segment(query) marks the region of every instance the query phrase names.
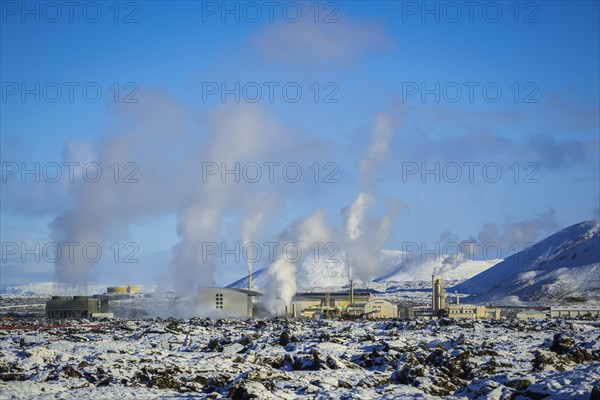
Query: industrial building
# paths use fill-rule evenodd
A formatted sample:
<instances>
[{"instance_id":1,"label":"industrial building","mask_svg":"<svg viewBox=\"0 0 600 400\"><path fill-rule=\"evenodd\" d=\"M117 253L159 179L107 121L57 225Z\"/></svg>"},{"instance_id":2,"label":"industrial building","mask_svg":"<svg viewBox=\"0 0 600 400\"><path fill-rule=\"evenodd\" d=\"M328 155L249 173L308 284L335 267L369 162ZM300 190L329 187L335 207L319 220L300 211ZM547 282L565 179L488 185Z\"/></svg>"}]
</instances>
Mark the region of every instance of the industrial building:
<instances>
[{"instance_id":1,"label":"industrial building","mask_svg":"<svg viewBox=\"0 0 600 400\"><path fill-rule=\"evenodd\" d=\"M297 293L293 298L289 312L294 316L301 316L311 318L314 314L325 316L338 316L347 311L356 316L361 315L364 311L364 305L372 299L372 294L366 290L355 290L353 289L348 292L313 292Z\"/></svg>"},{"instance_id":2,"label":"industrial building","mask_svg":"<svg viewBox=\"0 0 600 400\"><path fill-rule=\"evenodd\" d=\"M540 319L545 319L548 317L547 312L543 311L535 310L526 310L519 312L516 314L516 318L521 320Z\"/></svg>"},{"instance_id":3,"label":"industrial building","mask_svg":"<svg viewBox=\"0 0 600 400\"><path fill-rule=\"evenodd\" d=\"M478 319L500 319L500 309L493 309L482 306L480 306L463 304L461 305L448 305L446 308L446 315L451 318Z\"/></svg>"},{"instance_id":4,"label":"industrial building","mask_svg":"<svg viewBox=\"0 0 600 400\"><path fill-rule=\"evenodd\" d=\"M46 302L46 318L51 319L77 319L84 318L88 319L98 316L97 314L104 314L108 313L108 302L100 298L89 296L53 296L50 300Z\"/></svg>"},{"instance_id":5,"label":"industrial building","mask_svg":"<svg viewBox=\"0 0 600 400\"><path fill-rule=\"evenodd\" d=\"M106 293L92 296L54 296L46 302L46 318L51 319L79 319L83 318L87 319L96 318L112 318L114 315L111 305L116 301L131 298L139 294L139 287L134 285L118 286L107 287Z\"/></svg>"},{"instance_id":6,"label":"industrial building","mask_svg":"<svg viewBox=\"0 0 600 400\"><path fill-rule=\"evenodd\" d=\"M257 308L258 300L262 293L255 291L246 289L228 288L204 287L199 290L199 293L195 300L197 305L201 305L202 311L206 311L206 314L220 317L243 318L253 317L257 315Z\"/></svg>"},{"instance_id":7,"label":"industrial building","mask_svg":"<svg viewBox=\"0 0 600 400\"><path fill-rule=\"evenodd\" d=\"M500 319L501 315L499 309L492 308L488 308L484 306L480 306L465 304L460 304L459 297L455 296L455 304L447 304L446 301L445 291L442 279L435 279L435 275L432 275L432 316L447 316L451 318L476 319Z\"/></svg>"},{"instance_id":8,"label":"industrial building","mask_svg":"<svg viewBox=\"0 0 600 400\"><path fill-rule=\"evenodd\" d=\"M398 317L398 306L386 300L380 299L375 300L368 301L364 306L363 311L363 315L368 318L394 318Z\"/></svg>"},{"instance_id":9,"label":"industrial building","mask_svg":"<svg viewBox=\"0 0 600 400\"><path fill-rule=\"evenodd\" d=\"M398 317L398 306L386 300L380 299L374 299L371 291L363 289L354 289L354 284L351 280L349 292L314 292L298 293L293 297L291 305L288 309L288 313L295 317L319 318L340 317L346 316L351 317L376 318L394 318Z\"/></svg>"},{"instance_id":10,"label":"industrial building","mask_svg":"<svg viewBox=\"0 0 600 400\"><path fill-rule=\"evenodd\" d=\"M550 312L550 317L565 318L571 318L587 316L600 316L600 307L551 307Z\"/></svg>"},{"instance_id":11,"label":"industrial building","mask_svg":"<svg viewBox=\"0 0 600 400\"><path fill-rule=\"evenodd\" d=\"M148 311L143 309L146 304L144 296L139 294L138 286L115 286L107 288L106 294L90 296L55 296L46 302L46 318L51 319L111 318L115 315L122 317L139 317L147 315ZM205 287L199 290L198 295L194 298L179 298L174 300L173 306L188 310L197 314L215 317L246 318L256 316L257 312L258 299L262 294L255 291L241 289Z\"/></svg>"},{"instance_id":12,"label":"industrial building","mask_svg":"<svg viewBox=\"0 0 600 400\"><path fill-rule=\"evenodd\" d=\"M415 308L413 305L399 304L398 306L397 304L398 310L398 317L403 318L414 318L415 316Z\"/></svg>"}]
</instances>

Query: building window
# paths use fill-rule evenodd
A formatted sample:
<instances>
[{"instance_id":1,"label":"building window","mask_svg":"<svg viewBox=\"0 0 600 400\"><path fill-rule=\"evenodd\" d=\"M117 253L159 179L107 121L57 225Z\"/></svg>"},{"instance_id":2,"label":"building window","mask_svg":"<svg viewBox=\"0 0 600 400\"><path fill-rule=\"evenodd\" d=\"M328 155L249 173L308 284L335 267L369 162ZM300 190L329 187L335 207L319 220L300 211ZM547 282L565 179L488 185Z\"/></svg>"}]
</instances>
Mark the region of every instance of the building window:
<instances>
[{"instance_id":1,"label":"building window","mask_svg":"<svg viewBox=\"0 0 600 400\"><path fill-rule=\"evenodd\" d=\"M223 294L221 293L217 293L216 296L216 308L219 309L223 309Z\"/></svg>"}]
</instances>

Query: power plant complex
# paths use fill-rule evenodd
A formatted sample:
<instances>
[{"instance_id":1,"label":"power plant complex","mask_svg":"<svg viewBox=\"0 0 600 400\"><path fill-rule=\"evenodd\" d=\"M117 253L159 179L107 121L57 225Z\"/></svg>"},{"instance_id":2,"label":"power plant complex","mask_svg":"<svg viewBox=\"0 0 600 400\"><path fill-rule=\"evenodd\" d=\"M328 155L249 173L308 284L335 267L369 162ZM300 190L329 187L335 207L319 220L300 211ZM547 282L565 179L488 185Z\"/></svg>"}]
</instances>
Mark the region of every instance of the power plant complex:
<instances>
[{"instance_id":1,"label":"power plant complex","mask_svg":"<svg viewBox=\"0 0 600 400\"><path fill-rule=\"evenodd\" d=\"M370 291L366 290L354 290L354 281L350 281L350 290L347 292L315 292L297 293L292 300L291 307L288 311L293 317L322 318L356 317L371 318L394 318L398 317L398 306L384 299L375 299Z\"/></svg>"},{"instance_id":2,"label":"power plant complex","mask_svg":"<svg viewBox=\"0 0 600 400\"><path fill-rule=\"evenodd\" d=\"M447 298L443 280L432 275L431 306L410 303L396 304L378 297L376 292L366 289L355 289L354 282L350 281L349 290L333 292L328 291L296 293L286 308L286 315L293 318L346 318L350 319L359 318L375 319L384 318L439 318L444 317L458 319L501 319L500 309L480 305L462 304L457 294L452 302ZM54 320L63 319L84 319L126 317L142 317L154 314L153 308L157 300L150 295L141 294L138 286L108 286L106 293L92 296L54 296L46 302L46 318ZM262 303L262 292L250 289L207 287L200 289L196 297L172 297L166 300L166 314L178 309L188 310L196 315L217 318L248 318L269 316ZM516 313L516 319L541 319L550 317L563 318L600 315L600 308L570 307L551 307L549 311L537 310L526 310Z\"/></svg>"}]
</instances>

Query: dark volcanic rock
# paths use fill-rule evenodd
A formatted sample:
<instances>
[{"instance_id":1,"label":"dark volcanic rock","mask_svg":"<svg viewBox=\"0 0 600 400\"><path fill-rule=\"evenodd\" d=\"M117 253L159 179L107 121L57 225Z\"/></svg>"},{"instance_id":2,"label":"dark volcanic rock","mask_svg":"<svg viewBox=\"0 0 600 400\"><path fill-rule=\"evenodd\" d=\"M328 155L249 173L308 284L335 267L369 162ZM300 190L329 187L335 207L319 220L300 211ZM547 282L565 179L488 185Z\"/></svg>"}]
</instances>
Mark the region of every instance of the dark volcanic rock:
<instances>
[{"instance_id":1,"label":"dark volcanic rock","mask_svg":"<svg viewBox=\"0 0 600 400\"><path fill-rule=\"evenodd\" d=\"M562 333L556 333L553 338L551 346L550 345L550 350L560 355L568 353L575 345L575 340L568 336Z\"/></svg>"},{"instance_id":2,"label":"dark volcanic rock","mask_svg":"<svg viewBox=\"0 0 600 400\"><path fill-rule=\"evenodd\" d=\"M279 345L284 346L285 346L290 343L290 336L288 332L287 331L283 331L280 336L279 339Z\"/></svg>"},{"instance_id":3,"label":"dark volcanic rock","mask_svg":"<svg viewBox=\"0 0 600 400\"><path fill-rule=\"evenodd\" d=\"M357 385L357 386L362 387L375 387L387 385L390 383L390 379L388 376L381 374L375 374L377 375L372 375L364 378L359 381Z\"/></svg>"},{"instance_id":4,"label":"dark volcanic rock","mask_svg":"<svg viewBox=\"0 0 600 400\"><path fill-rule=\"evenodd\" d=\"M0 381L22 381L27 379L27 376L23 373L0 373Z\"/></svg>"},{"instance_id":5,"label":"dark volcanic rock","mask_svg":"<svg viewBox=\"0 0 600 400\"><path fill-rule=\"evenodd\" d=\"M572 338L562 333L556 333L553 337L552 341L549 347L550 351L542 350L535 350L532 362L534 371L541 371L548 367L552 367L559 371L564 371L570 369L576 364L580 364L600 361L600 350L590 350L579 344Z\"/></svg>"},{"instance_id":6,"label":"dark volcanic rock","mask_svg":"<svg viewBox=\"0 0 600 400\"><path fill-rule=\"evenodd\" d=\"M64 375L68 377L82 378L80 377L84 376L77 370L70 365L66 365L62 370Z\"/></svg>"}]
</instances>

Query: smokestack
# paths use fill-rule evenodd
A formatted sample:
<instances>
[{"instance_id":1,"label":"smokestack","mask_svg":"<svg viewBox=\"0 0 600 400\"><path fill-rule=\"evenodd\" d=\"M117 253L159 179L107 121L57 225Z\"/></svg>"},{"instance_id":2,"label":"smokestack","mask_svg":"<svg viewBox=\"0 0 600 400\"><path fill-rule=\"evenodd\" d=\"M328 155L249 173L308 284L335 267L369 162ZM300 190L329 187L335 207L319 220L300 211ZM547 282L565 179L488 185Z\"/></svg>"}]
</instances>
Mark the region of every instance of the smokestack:
<instances>
[{"instance_id":1,"label":"smokestack","mask_svg":"<svg viewBox=\"0 0 600 400\"><path fill-rule=\"evenodd\" d=\"M443 279L435 279L434 275L432 275L432 315L436 315L442 310L446 308L445 299L445 293L443 285Z\"/></svg>"},{"instance_id":2,"label":"smokestack","mask_svg":"<svg viewBox=\"0 0 600 400\"><path fill-rule=\"evenodd\" d=\"M434 315L435 311L436 298L435 293L435 276L436 275L432 274L432 312Z\"/></svg>"},{"instance_id":3,"label":"smokestack","mask_svg":"<svg viewBox=\"0 0 600 400\"><path fill-rule=\"evenodd\" d=\"M350 304L354 304L354 282L351 278L350 283Z\"/></svg>"},{"instance_id":4,"label":"smokestack","mask_svg":"<svg viewBox=\"0 0 600 400\"><path fill-rule=\"evenodd\" d=\"M252 271L249 267L248 272L248 290L252 290Z\"/></svg>"},{"instance_id":5,"label":"smokestack","mask_svg":"<svg viewBox=\"0 0 600 400\"><path fill-rule=\"evenodd\" d=\"M432 298L433 296L433 314L437 314L441 310L445 309L446 306L445 301L445 293L443 285L443 280L439 278L434 280L433 285Z\"/></svg>"},{"instance_id":6,"label":"smokestack","mask_svg":"<svg viewBox=\"0 0 600 400\"><path fill-rule=\"evenodd\" d=\"M437 279L437 281L439 285L438 293L439 297L439 310L444 310L446 307L445 291L442 279Z\"/></svg>"}]
</instances>

